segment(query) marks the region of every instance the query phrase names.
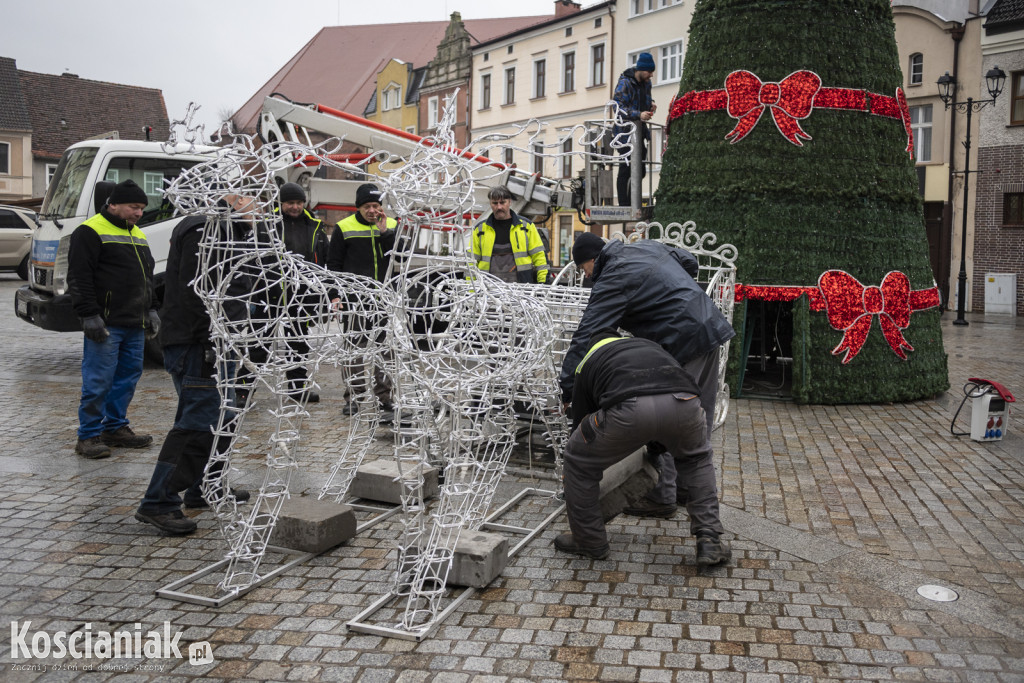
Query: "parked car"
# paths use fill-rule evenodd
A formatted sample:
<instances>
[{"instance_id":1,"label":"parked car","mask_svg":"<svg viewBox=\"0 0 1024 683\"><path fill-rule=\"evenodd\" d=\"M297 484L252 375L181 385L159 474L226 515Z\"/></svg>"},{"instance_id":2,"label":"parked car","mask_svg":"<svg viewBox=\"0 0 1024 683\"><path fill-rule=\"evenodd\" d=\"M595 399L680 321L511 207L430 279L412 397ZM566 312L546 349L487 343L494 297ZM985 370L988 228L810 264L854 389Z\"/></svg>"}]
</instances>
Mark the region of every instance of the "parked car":
<instances>
[{"instance_id":1,"label":"parked car","mask_svg":"<svg viewBox=\"0 0 1024 683\"><path fill-rule=\"evenodd\" d=\"M0 205L0 270L7 271L15 271L21 279L28 280L28 264L32 241L33 232L37 226L35 213L31 210L19 207L6 205Z\"/></svg>"}]
</instances>

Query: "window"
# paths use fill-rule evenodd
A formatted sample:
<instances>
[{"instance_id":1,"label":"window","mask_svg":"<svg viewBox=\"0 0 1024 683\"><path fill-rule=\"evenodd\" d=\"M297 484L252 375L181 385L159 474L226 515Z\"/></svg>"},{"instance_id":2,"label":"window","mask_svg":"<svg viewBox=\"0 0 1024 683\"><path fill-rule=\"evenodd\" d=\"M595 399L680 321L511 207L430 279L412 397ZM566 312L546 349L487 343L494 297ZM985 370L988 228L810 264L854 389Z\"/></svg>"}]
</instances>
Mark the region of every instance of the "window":
<instances>
[{"instance_id":1,"label":"window","mask_svg":"<svg viewBox=\"0 0 1024 683\"><path fill-rule=\"evenodd\" d=\"M916 157L916 162L921 163L931 161L932 111L932 105L909 107L910 118Z\"/></svg>"},{"instance_id":2,"label":"window","mask_svg":"<svg viewBox=\"0 0 1024 683\"><path fill-rule=\"evenodd\" d=\"M509 45L507 48L507 54L512 54L513 52L513 45Z\"/></svg>"},{"instance_id":3,"label":"window","mask_svg":"<svg viewBox=\"0 0 1024 683\"><path fill-rule=\"evenodd\" d=\"M480 109L488 109L491 105L491 76L489 73L481 75L480 88Z\"/></svg>"},{"instance_id":4,"label":"window","mask_svg":"<svg viewBox=\"0 0 1024 683\"><path fill-rule=\"evenodd\" d=\"M439 98L436 96L428 98L427 107L427 119L428 117L427 125L428 129L437 127L439 117Z\"/></svg>"},{"instance_id":5,"label":"window","mask_svg":"<svg viewBox=\"0 0 1024 683\"><path fill-rule=\"evenodd\" d=\"M117 157L111 160L106 175L107 180L116 179L118 183L132 178L148 195L148 203L143 215L138 224L141 227L167 218L174 209L164 197L163 189L185 169L193 166L196 162L171 159L160 159L129 157Z\"/></svg>"},{"instance_id":6,"label":"window","mask_svg":"<svg viewBox=\"0 0 1024 683\"><path fill-rule=\"evenodd\" d=\"M604 85L605 81L605 46L602 42L602 44L591 45L591 63L590 86Z\"/></svg>"},{"instance_id":7,"label":"window","mask_svg":"<svg viewBox=\"0 0 1024 683\"><path fill-rule=\"evenodd\" d=\"M537 143L533 145L533 166L532 171L533 173L543 175L543 169L544 165L543 158L543 143Z\"/></svg>"},{"instance_id":8,"label":"window","mask_svg":"<svg viewBox=\"0 0 1024 683\"><path fill-rule=\"evenodd\" d=\"M648 150L648 158L653 163L659 163L662 161L663 139L663 128L651 128L651 135Z\"/></svg>"},{"instance_id":9,"label":"window","mask_svg":"<svg viewBox=\"0 0 1024 683\"><path fill-rule=\"evenodd\" d=\"M10 161L10 144L5 142L0 142L0 173L9 175L11 166Z\"/></svg>"},{"instance_id":10,"label":"window","mask_svg":"<svg viewBox=\"0 0 1024 683\"><path fill-rule=\"evenodd\" d=\"M57 164L45 164L45 183L47 188L48 188L53 178L57 168Z\"/></svg>"},{"instance_id":11,"label":"window","mask_svg":"<svg viewBox=\"0 0 1024 683\"><path fill-rule=\"evenodd\" d=\"M401 86L394 84L390 84L382 93L382 111L388 111L393 109L397 109L401 107Z\"/></svg>"},{"instance_id":12,"label":"window","mask_svg":"<svg viewBox=\"0 0 1024 683\"><path fill-rule=\"evenodd\" d=\"M573 220L571 215L559 215L559 256L560 260L558 265L566 265L571 259L571 252L573 232L572 230L573 224Z\"/></svg>"},{"instance_id":13,"label":"window","mask_svg":"<svg viewBox=\"0 0 1024 683\"><path fill-rule=\"evenodd\" d=\"M920 53L916 53L910 56L909 85L919 85L923 83L923 55Z\"/></svg>"},{"instance_id":14,"label":"window","mask_svg":"<svg viewBox=\"0 0 1024 683\"><path fill-rule=\"evenodd\" d=\"M406 132L411 134L415 134L416 130L415 126L410 126L406 128Z\"/></svg>"},{"instance_id":15,"label":"window","mask_svg":"<svg viewBox=\"0 0 1024 683\"><path fill-rule=\"evenodd\" d=\"M1003 225L1024 225L1024 193L1005 193L1003 196L1003 217L1002 221Z\"/></svg>"},{"instance_id":16,"label":"window","mask_svg":"<svg viewBox=\"0 0 1024 683\"><path fill-rule=\"evenodd\" d=\"M561 178L572 178L572 138L568 137L562 144L561 171Z\"/></svg>"},{"instance_id":17,"label":"window","mask_svg":"<svg viewBox=\"0 0 1024 683\"><path fill-rule=\"evenodd\" d=\"M489 60L489 53L484 53L483 56L483 61L486 62Z\"/></svg>"},{"instance_id":18,"label":"window","mask_svg":"<svg viewBox=\"0 0 1024 683\"><path fill-rule=\"evenodd\" d=\"M681 4L683 0L631 0L630 7L630 15L631 17L640 15Z\"/></svg>"},{"instance_id":19,"label":"window","mask_svg":"<svg viewBox=\"0 0 1024 683\"><path fill-rule=\"evenodd\" d=\"M1011 113L1011 124L1024 124L1024 71L1020 72L1014 72L1012 75L1012 90Z\"/></svg>"},{"instance_id":20,"label":"window","mask_svg":"<svg viewBox=\"0 0 1024 683\"><path fill-rule=\"evenodd\" d=\"M567 52L562 55L563 74L562 85L562 92L571 92L575 90L575 52Z\"/></svg>"},{"instance_id":21,"label":"window","mask_svg":"<svg viewBox=\"0 0 1024 683\"><path fill-rule=\"evenodd\" d=\"M570 26L565 29L565 37L571 37L573 33L573 28Z\"/></svg>"},{"instance_id":22,"label":"window","mask_svg":"<svg viewBox=\"0 0 1024 683\"><path fill-rule=\"evenodd\" d=\"M540 98L545 97L546 63L546 59L541 59L534 62L534 87L533 98Z\"/></svg>"},{"instance_id":23,"label":"window","mask_svg":"<svg viewBox=\"0 0 1024 683\"><path fill-rule=\"evenodd\" d=\"M159 172L155 172L145 171L143 174L143 182L142 187L146 194L151 196L162 194L163 186L163 174Z\"/></svg>"},{"instance_id":24,"label":"window","mask_svg":"<svg viewBox=\"0 0 1024 683\"><path fill-rule=\"evenodd\" d=\"M514 104L515 100L515 67L505 69L505 81L504 100L503 104Z\"/></svg>"},{"instance_id":25,"label":"window","mask_svg":"<svg viewBox=\"0 0 1024 683\"><path fill-rule=\"evenodd\" d=\"M506 147L504 151L504 163L510 167L514 166L514 150L510 147Z\"/></svg>"},{"instance_id":26,"label":"window","mask_svg":"<svg viewBox=\"0 0 1024 683\"><path fill-rule=\"evenodd\" d=\"M660 56L659 83L679 80L681 76L682 62L682 43L679 41L660 48Z\"/></svg>"},{"instance_id":27,"label":"window","mask_svg":"<svg viewBox=\"0 0 1024 683\"><path fill-rule=\"evenodd\" d=\"M120 182L119 177L119 171L116 169L108 169L105 176L105 180L116 184Z\"/></svg>"},{"instance_id":28,"label":"window","mask_svg":"<svg viewBox=\"0 0 1024 683\"><path fill-rule=\"evenodd\" d=\"M601 28L602 24L602 17L596 17L594 21L594 28Z\"/></svg>"}]
</instances>

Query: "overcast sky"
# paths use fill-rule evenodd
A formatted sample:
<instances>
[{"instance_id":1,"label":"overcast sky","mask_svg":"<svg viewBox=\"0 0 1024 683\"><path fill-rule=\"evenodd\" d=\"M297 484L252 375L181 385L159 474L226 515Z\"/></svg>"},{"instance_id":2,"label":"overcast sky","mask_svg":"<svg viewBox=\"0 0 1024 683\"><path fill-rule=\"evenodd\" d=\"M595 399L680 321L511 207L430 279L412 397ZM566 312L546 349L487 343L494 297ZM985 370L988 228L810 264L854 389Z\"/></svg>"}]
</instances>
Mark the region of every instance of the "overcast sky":
<instances>
[{"instance_id":1,"label":"overcast sky","mask_svg":"<svg viewBox=\"0 0 1024 683\"><path fill-rule=\"evenodd\" d=\"M191 100L202 106L198 118L210 132L223 113L235 111L324 26L447 20L452 11L459 11L464 19L553 14L555 0L33 0L0 0L0 56L15 58L19 69L50 74L73 73L82 78L162 89L170 119L182 118Z\"/></svg>"}]
</instances>

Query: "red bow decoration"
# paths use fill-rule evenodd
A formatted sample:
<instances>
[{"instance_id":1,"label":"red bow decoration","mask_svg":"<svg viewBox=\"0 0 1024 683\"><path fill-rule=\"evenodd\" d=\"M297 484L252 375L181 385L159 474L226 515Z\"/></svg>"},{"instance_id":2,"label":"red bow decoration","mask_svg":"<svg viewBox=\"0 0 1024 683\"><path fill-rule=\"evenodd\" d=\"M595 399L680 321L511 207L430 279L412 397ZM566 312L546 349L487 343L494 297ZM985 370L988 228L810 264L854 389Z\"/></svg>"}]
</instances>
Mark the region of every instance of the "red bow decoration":
<instances>
[{"instance_id":1,"label":"red bow decoration","mask_svg":"<svg viewBox=\"0 0 1024 683\"><path fill-rule=\"evenodd\" d=\"M901 330L908 327L912 310L909 278L902 272L894 271L887 274L879 287L865 287L855 278L842 270L828 270L819 277L819 288L825 301L829 323L833 328L845 332L842 341L831 351L834 356L846 351L842 363L847 364L859 353L868 335L873 317L877 314L885 337L893 351L902 359L907 359L904 349L913 351L913 347L903 337Z\"/></svg>"},{"instance_id":2,"label":"red bow decoration","mask_svg":"<svg viewBox=\"0 0 1024 683\"><path fill-rule=\"evenodd\" d=\"M798 146L803 146L800 138L811 140L811 136L801 129L798 120L808 118L813 108L814 98L821 86L821 78L813 72L805 70L795 72L778 83L770 82L762 83L758 77L749 71L740 70L730 73L726 79L727 112L730 116L739 120L733 130L724 137L734 143L740 141L753 130L766 107L770 109L777 127L786 139Z\"/></svg>"},{"instance_id":3,"label":"red bow decoration","mask_svg":"<svg viewBox=\"0 0 1024 683\"><path fill-rule=\"evenodd\" d=\"M911 158L914 159L913 129L912 131L909 107L903 89L899 86L896 91L896 98L899 108L900 118L904 126L908 141L906 149Z\"/></svg>"}]
</instances>

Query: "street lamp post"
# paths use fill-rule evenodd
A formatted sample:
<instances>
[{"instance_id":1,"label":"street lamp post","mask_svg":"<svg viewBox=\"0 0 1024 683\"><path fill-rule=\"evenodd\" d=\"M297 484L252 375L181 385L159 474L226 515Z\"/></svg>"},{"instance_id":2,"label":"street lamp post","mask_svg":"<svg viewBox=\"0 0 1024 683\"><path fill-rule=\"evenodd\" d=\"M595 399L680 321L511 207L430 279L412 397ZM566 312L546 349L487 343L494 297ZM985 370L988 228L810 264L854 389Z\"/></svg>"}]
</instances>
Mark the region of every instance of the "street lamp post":
<instances>
[{"instance_id":1,"label":"street lamp post","mask_svg":"<svg viewBox=\"0 0 1024 683\"><path fill-rule=\"evenodd\" d=\"M940 97L946 109L953 107L966 113L965 161L963 173L964 177L964 193L960 263L958 282L957 318L953 321L954 325L964 326L969 324L965 317L967 285L966 257L967 241L967 222L969 187L969 174L976 171L969 170L971 141L971 119L973 111L978 111L988 104L994 104L999 95L1002 91L1006 75L997 65L986 73L986 84L991 98L977 101L969 97L963 102L955 102L956 79L947 72L937 82Z\"/></svg>"}]
</instances>

